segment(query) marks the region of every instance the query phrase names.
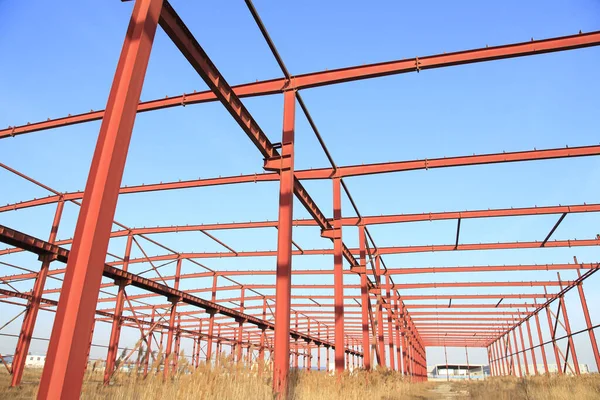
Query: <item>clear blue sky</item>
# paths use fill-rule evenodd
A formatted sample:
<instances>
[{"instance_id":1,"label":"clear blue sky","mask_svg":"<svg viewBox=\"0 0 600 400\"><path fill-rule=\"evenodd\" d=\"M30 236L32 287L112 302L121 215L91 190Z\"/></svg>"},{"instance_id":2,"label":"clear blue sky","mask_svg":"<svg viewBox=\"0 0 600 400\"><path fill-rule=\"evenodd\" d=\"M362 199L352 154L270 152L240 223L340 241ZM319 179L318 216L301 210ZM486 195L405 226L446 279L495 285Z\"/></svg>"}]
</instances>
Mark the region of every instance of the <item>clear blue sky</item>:
<instances>
[{"instance_id":1,"label":"clear blue sky","mask_svg":"<svg viewBox=\"0 0 600 400\"><path fill-rule=\"evenodd\" d=\"M440 69L307 90L301 93L338 165L596 144L600 141L598 129L600 48L588 49ZM256 0L255 5L292 74L440 53L592 31L600 29L600 3L595 1L469 2L269 2ZM0 2L0 53L0 126L16 125L104 108L133 4L114 0L92 5L85 2L4 1ZM599 202L599 158L575 159L410 172L349 179L348 185L363 215ZM263 171L261 155L220 104L213 103L142 114L137 118L123 181L127 185ZM126 196L120 198L115 219L129 226L277 219L277 183L265 183ZM188 2L177 0L172 4L231 85L282 76L243 2ZM83 190L100 123L94 122L0 140L0 161L60 191ZM508 251L437 253L385 256L389 267L570 262L575 254L583 262L599 261L597 247ZM202 81L162 31L158 29L141 100L207 89ZM558 216L462 221L461 243L544 239ZM456 221L372 227L371 231L378 246L453 243ZM273 143L281 140L282 96L243 100ZM53 213L53 206L0 214L0 223L46 238ZM328 166L303 115L297 118L296 169ZM555 279L553 272L396 277L395 282ZM237 250L276 249L275 229L245 233L228 231L215 234ZM555 239L592 238L599 232L600 215L569 215L554 235ZM45 196L45 192L0 169L0 204ZM199 234L161 236L161 241L180 251L212 251L219 247ZM274 259L206 260L212 268L274 268ZM331 217L331 183L306 182L307 188L325 213ZM324 248L332 245L311 228L296 228L293 236L303 248ZM295 257L294 268L331 268L330 257ZM58 238L72 236L78 208L68 204ZM584 327L576 296L569 300L574 330ZM586 285L589 304L600 302L595 276ZM48 337L51 315L44 313L35 335ZM358 246L356 228L344 229L344 240L350 248ZM19 309L0 304L0 324L11 318ZM592 364L586 341L577 341L581 362ZM108 341L108 324L97 328L95 343ZM11 353L15 341L0 338L0 353ZM37 269L34 257L16 256L10 259ZM428 363L442 362L443 352L431 351ZM507 292L488 287L459 293ZM110 250L122 254L124 242L113 241ZM297 202L294 217L309 217ZM35 341L31 351L45 352L45 344ZM485 352L474 354L472 362L485 362ZM352 215L348 201L344 200L343 215ZM462 361L463 349L448 354ZM5 329L18 334L18 321ZM131 344L136 340L133 332L122 341ZM592 307L594 321L600 321L600 311ZM0 265L0 275L16 272ZM574 278L575 273L564 272L563 279ZM294 283L311 282L297 277ZM151 255L159 251L149 246Z\"/></svg>"}]
</instances>

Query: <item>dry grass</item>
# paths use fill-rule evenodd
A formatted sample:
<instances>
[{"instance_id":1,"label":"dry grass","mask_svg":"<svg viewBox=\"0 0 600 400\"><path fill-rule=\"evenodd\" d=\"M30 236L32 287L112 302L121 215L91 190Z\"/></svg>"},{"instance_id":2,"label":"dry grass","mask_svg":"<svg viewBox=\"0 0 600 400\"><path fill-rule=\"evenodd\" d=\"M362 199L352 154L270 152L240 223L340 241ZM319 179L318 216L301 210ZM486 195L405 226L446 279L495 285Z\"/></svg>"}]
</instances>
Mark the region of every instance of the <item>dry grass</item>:
<instances>
[{"instance_id":1,"label":"dry grass","mask_svg":"<svg viewBox=\"0 0 600 400\"><path fill-rule=\"evenodd\" d=\"M455 384L469 392L471 399L478 400L570 400L574 399L581 400L595 400L600 399L600 374L591 374L578 377L572 376L539 376L526 378L500 377L489 379L485 381Z\"/></svg>"},{"instance_id":2,"label":"dry grass","mask_svg":"<svg viewBox=\"0 0 600 400\"><path fill-rule=\"evenodd\" d=\"M522 379L508 377L468 382L433 382L414 384L404 381L399 374L387 371L379 371L368 374L360 371L354 375L342 375L339 380L323 372L309 371L292 372L290 379L290 398L294 400L317 399L362 400L366 399L381 400L405 399L410 400L440 399L511 400L576 400L600 399L600 375L596 374L573 377L542 376ZM225 361L221 366L215 369L202 365L193 373L180 372L165 382L161 373L146 378L134 373L119 373L113 378L114 384L108 387L102 386L102 372L87 372L82 395L85 400L156 399L180 400L193 399L226 399L261 400L272 399L270 372L259 378L255 373ZM3 369L0 373L0 398L30 399L35 397L41 370L25 370L22 388L8 389L9 375Z\"/></svg>"},{"instance_id":3,"label":"dry grass","mask_svg":"<svg viewBox=\"0 0 600 400\"><path fill-rule=\"evenodd\" d=\"M146 380L140 375L132 373L121 373L114 377L114 384L108 387L102 386L102 372L87 373L81 399L91 400L110 399L114 400L127 399L166 399L173 400L196 399L236 399L253 400L272 399L270 374L260 377L246 369L227 363L215 369L203 365L192 373L180 373L164 382L161 373L157 375L149 375ZM414 400L431 398L427 395L430 384L411 384L403 380L399 374L385 371L368 374L360 372L352 376L344 375L339 379L322 372L301 372L292 372L290 379L290 398L296 400L321 399L362 400L366 398L386 400L403 399ZM5 370L0 374L0 398L23 399L32 399L36 394L40 371L26 370L22 387L15 389L7 389L9 378Z\"/></svg>"}]
</instances>

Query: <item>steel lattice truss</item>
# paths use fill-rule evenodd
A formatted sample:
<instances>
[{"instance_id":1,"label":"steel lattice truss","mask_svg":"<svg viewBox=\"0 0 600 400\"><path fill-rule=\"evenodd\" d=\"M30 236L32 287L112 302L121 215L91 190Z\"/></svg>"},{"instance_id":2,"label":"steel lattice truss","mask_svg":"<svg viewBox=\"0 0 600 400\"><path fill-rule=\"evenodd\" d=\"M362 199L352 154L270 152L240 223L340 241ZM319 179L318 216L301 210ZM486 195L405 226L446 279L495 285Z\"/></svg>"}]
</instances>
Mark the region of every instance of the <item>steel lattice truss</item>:
<instances>
[{"instance_id":1,"label":"steel lattice truss","mask_svg":"<svg viewBox=\"0 0 600 400\"><path fill-rule=\"evenodd\" d=\"M214 359L226 348L238 362L264 361L266 354L273 355L274 391L285 394L290 363L297 367L301 356L309 367L316 356L319 367L332 357L339 372L349 365L371 368L376 362L420 380L426 379L426 346L487 347L493 375L521 373L521 355L528 370L528 350L538 374L534 349L544 343L539 316L546 312L556 361L562 372L580 373L572 335L588 332L597 365L600 358L581 282L599 269L597 263L428 267L420 268L387 268L384 256L407 253L587 246L599 246L600 238L552 240L554 231L568 214L599 212L600 204L585 204L372 216L361 214L343 180L350 177L405 171L600 155L599 145L342 166L335 165L299 92L304 89L423 70L583 48L600 45L600 32L595 32L297 75L290 75L250 0L246 2L283 73L282 78L230 86L167 0L137 0L106 109L0 130L0 139L102 119L101 131L85 191L61 193L5 165L5 169L47 190L51 195L0 207L0 213L55 203L57 209L48 241L0 225L0 240L11 246L0 251L0 257L24 251L40 255L41 270L30 270L6 262L2 265L16 268L15 274L1 277L0 301L26 305L25 317L12 368L14 386L19 384L39 309L57 312L40 391L41 398L76 395L79 391L95 321L113 324L104 377L109 383L118 353L120 331L123 326L139 329L142 345L157 350L159 333L166 355L179 353L181 339L193 341L192 367L202 359ZM265 173L119 187L136 113L215 101L220 101L263 156ZM178 226L130 227L113 220L117 197L139 193L267 181L280 181L279 220ZM154 35L159 24L211 90L138 103ZM558 220L546 237L534 242L460 243L461 220L555 214ZM457 220L455 241L442 245L379 247L368 230L373 225L444 220ZM580 278L568 281L485 282L400 283L402 275L413 274L519 271L550 271L577 270ZM296 104L300 105L329 160L330 168L294 170L294 128ZM284 100L283 135L280 144L271 141L241 101L243 97L283 94ZM237 251L217 238L219 230L250 230L260 228L277 228L277 251ZM223 247L220 252L180 253L161 243L161 234L199 231ZM203 264L203 258L276 257L276 265L270 270L212 270ZM327 218L301 183L306 180L330 180L333 185L333 218ZM292 227L320 227L322 237L332 240L333 249L305 249L292 240ZM579 293L587 329L572 333L563 295L576 287ZM73 240L55 237L66 202L82 206ZM321 270L292 268L292 256L334 255L334 268ZM436 288L507 287L509 294L429 294ZM291 284L291 274L311 276L334 275L334 284ZM359 234L359 247L347 247L342 238L342 227L357 227ZM109 240L127 238L125 255L107 254ZM235 279L252 276L276 276L276 284L246 284ZM294 220L292 207L294 195L311 215L310 219ZM565 353L555 343L558 323L567 331L568 344ZM342 217L341 203L342 192L349 198L356 217ZM20 292L11 285L24 281L34 281L32 292ZM149 256L143 249L149 243L162 249L163 255ZM44 289L46 279L62 281L62 289ZM359 276L360 285L343 284L344 275ZM138 263L150 267L139 275L127 271ZM212 279L212 284L188 288L201 278ZM192 264L197 272L181 273L182 263ZM160 269L175 264L176 274L164 275ZM324 294L298 294L298 290L322 290ZM525 287L540 288L535 294L518 292ZM144 257L130 258L132 248L138 248ZM360 295L346 295L343 290L360 290ZM178 366L175 357L164 373ZM149 353L140 362L148 370ZM523 326L526 330L529 346L524 345ZM60 292L59 302L47 297ZM130 286L142 291L127 295ZM542 345L543 364L547 367L547 359ZM451 302L455 300L469 300L468 304Z\"/></svg>"}]
</instances>

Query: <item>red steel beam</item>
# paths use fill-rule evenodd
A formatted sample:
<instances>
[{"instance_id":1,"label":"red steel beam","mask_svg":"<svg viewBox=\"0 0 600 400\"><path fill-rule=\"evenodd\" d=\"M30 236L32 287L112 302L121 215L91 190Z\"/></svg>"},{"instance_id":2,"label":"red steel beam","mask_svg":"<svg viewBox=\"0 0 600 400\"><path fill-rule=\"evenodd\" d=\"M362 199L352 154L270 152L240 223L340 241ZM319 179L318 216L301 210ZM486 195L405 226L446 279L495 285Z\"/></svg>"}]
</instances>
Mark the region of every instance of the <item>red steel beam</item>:
<instances>
[{"instance_id":1,"label":"red steel beam","mask_svg":"<svg viewBox=\"0 0 600 400\"><path fill-rule=\"evenodd\" d=\"M563 270L585 270L594 268L594 264L590 263L572 264L550 264L516 265L474 266L442 267L392 268L382 271L384 275L395 275L454 272L490 272L513 271L540 271ZM275 275L277 271L271 270L228 270L230 271L201 272L185 274L181 275L181 279L192 279L213 277L213 275L222 276L256 276ZM17 274L0 277L5 282L12 282L33 279L38 275L34 272L26 272L28 273ZM294 270L293 275L331 275L334 270L318 270ZM64 269L49 270L48 275L59 275L65 273ZM508 294L506 295L489 295L493 298L513 298L514 294ZM174 276L163 276L164 280L169 281L174 279ZM344 274L354 274L354 272L345 269ZM534 296L544 297L543 293ZM459 298L463 295L458 295L453 298ZM525 294L520 296L532 296L529 294Z\"/></svg>"},{"instance_id":2,"label":"red steel beam","mask_svg":"<svg viewBox=\"0 0 600 400\"><path fill-rule=\"evenodd\" d=\"M214 312L235 319L241 319L260 328L274 330L273 323L206 300L192 295L189 291L184 292L122 270L104 264L103 276L115 280L128 282L130 285L170 299L175 299L188 305L201 308L210 312ZM70 251L36 238L0 225L0 242L20 247L30 252L40 255L52 255L56 260L64 263L69 259ZM301 332L291 331L291 336L296 336L300 339L310 341L331 347L335 347L334 343L317 339ZM137 296L129 296L130 300Z\"/></svg>"},{"instance_id":3,"label":"red steel beam","mask_svg":"<svg viewBox=\"0 0 600 400\"><path fill-rule=\"evenodd\" d=\"M292 89L302 89L345 82L444 67L547 53L595 46L600 44L600 32L592 32L583 34L559 37L476 49L387 62L311 73L294 76L289 79L281 78L239 85L230 89L239 97L247 97L273 94ZM0 139L37 131L102 119L106 111L102 110L55 119L18 126L12 126L6 129L0 130ZM139 103L137 111L142 112L171 107L201 103L218 100L213 91L192 93Z\"/></svg>"},{"instance_id":4,"label":"red steel beam","mask_svg":"<svg viewBox=\"0 0 600 400\"><path fill-rule=\"evenodd\" d=\"M448 245L401 246L387 247L379 247L377 251L380 255L393 254L401 254L427 252L456 251L468 251L514 249L519 249L540 248L540 242L534 241L532 242L481 243L475 244L460 244L456 250L454 244ZM174 254L167 254L149 257L138 258L129 260L131 264L139 263L171 260L179 258L188 259L222 258L231 257L273 257L277 255L277 251L269 250L263 251L241 251L236 254L228 252L198 252ZM574 247L587 246L596 246L600 245L600 237L595 239L556 240L545 244L544 248ZM333 249L304 249L303 251L297 250L292 251L292 256L305 255L333 255ZM348 249L349 253L358 255L360 251L359 249ZM123 261L114 261L107 264L113 266L118 265L122 265ZM359 267L351 269L359 273Z\"/></svg>"},{"instance_id":5,"label":"red steel beam","mask_svg":"<svg viewBox=\"0 0 600 400\"><path fill-rule=\"evenodd\" d=\"M108 100L106 112L102 122L84 194L73 241L72 254L66 268L66 273L49 344L47 356L38 391L38 399L78 398L81 392L94 318L94 312L100 288L100 284L122 177L141 92L162 5L162 0L136 0Z\"/></svg>"},{"instance_id":6,"label":"red steel beam","mask_svg":"<svg viewBox=\"0 0 600 400\"><path fill-rule=\"evenodd\" d=\"M404 161L385 163L337 167L336 173L343 177L424 169L523 161L543 160L550 159L600 155L600 146L588 146L512 152ZM495 210L461 211L446 213L430 213L364 217L359 222L366 225L386 223L410 222L443 219L474 218L503 216L536 215L593 211L598 211L598 205L584 205L573 206L515 208ZM139 185L120 188L119 194L128 194L234 184L278 181L280 176L276 173L255 174ZM8 204L0 207L0 213L58 202L61 197L66 201L82 199L83 191L66 193ZM330 179L333 175L334 169L326 169L299 170L294 172L297 179ZM238 227L273 227L275 221L244 223ZM235 229L238 224L225 224L203 225L201 229ZM341 218L343 225L357 225L360 219L356 217ZM295 220L293 225L318 225L314 220ZM151 227L146 233L156 233ZM182 227L179 231L184 231L191 226Z\"/></svg>"}]
</instances>

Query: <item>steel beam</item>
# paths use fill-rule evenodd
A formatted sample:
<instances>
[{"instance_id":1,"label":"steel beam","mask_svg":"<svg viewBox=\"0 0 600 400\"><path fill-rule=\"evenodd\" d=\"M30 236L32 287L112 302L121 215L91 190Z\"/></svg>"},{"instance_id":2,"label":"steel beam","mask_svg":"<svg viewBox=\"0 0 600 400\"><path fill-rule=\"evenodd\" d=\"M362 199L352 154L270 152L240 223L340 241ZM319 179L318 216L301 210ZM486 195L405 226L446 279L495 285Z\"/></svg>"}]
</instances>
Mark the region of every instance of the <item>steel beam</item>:
<instances>
[{"instance_id":1,"label":"steel beam","mask_svg":"<svg viewBox=\"0 0 600 400\"><path fill-rule=\"evenodd\" d=\"M94 313L120 185L142 87L163 0L137 0L135 4L108 101L85 190L82 207L79 215L72 247L72 255L67 265L65 278L54 323L46 361L38 392L38 399L61 398L78 398L81 390L89 345L89 339L94 319Z\"/></svg>"},{"instance_id":2,"label":"steel beam","mask_svg":"<svg viewBox=\"0 0 600 400\"><path fill-rule=\"evenodd\" d=\"M600 32L589 33L489 47L401 60L311 73L293 76L289 79L281 78L239 85L230 89L236 96L245 97L274 94L291 89L301 90L313 87L411 72L417 72L421 70L445 67L554 52L600 45ZM12 126L0 131L0 139L37 131L102 119L107 111L92 111L88 113L75 115L42 122L30 123L20 126ZM143 102L139 104L137 112L142 112L177 106L196 104L217 100L215 93L211 90L203 92L186 94Z\"/></svg>"}]
</instances>

